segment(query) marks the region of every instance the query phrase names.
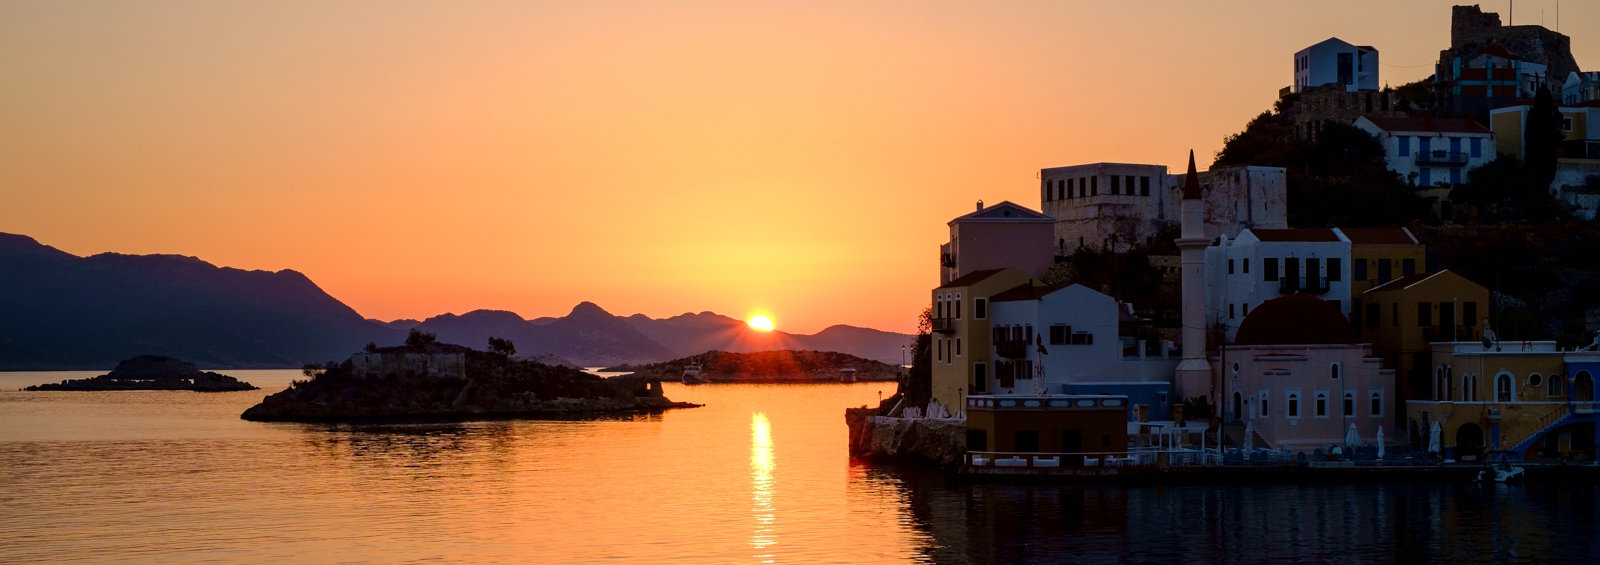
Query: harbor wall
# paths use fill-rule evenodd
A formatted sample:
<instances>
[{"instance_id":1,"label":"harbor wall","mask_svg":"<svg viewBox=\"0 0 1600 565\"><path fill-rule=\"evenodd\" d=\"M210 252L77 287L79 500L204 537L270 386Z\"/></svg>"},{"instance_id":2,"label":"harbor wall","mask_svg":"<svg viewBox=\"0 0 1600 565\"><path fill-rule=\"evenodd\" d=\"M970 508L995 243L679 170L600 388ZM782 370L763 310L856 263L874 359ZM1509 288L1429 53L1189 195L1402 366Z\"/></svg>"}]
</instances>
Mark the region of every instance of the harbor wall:
<instances>
[{"instance_id":1,"label":"harbor wall","mask_svg":"<svg viewBox=\"0 0 1600 565\"><path fill-rule=\"evenodd\" d=\"M951 419L909 419L878 416L876 410L864 407L845 410L849 433L850 456L869 461L905 463L922 466L953 468L961 463L966 446L966 426L964 421Z\"/></svg>"}]
</instances>

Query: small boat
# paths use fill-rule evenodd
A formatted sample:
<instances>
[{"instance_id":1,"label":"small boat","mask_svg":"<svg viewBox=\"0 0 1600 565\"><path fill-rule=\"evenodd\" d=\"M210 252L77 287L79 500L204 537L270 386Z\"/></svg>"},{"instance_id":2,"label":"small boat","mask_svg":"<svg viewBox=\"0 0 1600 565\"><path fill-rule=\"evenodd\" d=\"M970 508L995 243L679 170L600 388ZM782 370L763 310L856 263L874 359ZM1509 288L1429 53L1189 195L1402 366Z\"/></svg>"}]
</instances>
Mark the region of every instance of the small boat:
<instances>
[{"instance_id":1,"label":"small boat","mask_svg":"<svg viewBox=\"0 0 1600 565\"><path fill-rule=\"evenodd\" d=\"M1499 453L1495 463L1480 471L1477 479L1482 482L1505 483L1519 483L1524 477L1524 467L1514 466L1504 453Z\"/></svg>"},{"instance_id":2,"label":"small boat","mask_svg":"<svg viewBox=\"0 0 1600 565\"><path fill-rule=\"evenodd\" d=\"M841 375L840 380L844 383L851 383L856 382L856 370L852 367L845 367L841 369Z\"/></svg>"},{"instance_id":3,"label":"small boat","mask_svg":"<svg viewBox=\"0 0 1600 565\"><path fill-rule=\"evenodd\" d=\"M682 382L687 385L702 384L710 382L708 377L705 376L700 365L696 364L692 364L685 367L682 377Z\"/></svg>"}]
</instances>

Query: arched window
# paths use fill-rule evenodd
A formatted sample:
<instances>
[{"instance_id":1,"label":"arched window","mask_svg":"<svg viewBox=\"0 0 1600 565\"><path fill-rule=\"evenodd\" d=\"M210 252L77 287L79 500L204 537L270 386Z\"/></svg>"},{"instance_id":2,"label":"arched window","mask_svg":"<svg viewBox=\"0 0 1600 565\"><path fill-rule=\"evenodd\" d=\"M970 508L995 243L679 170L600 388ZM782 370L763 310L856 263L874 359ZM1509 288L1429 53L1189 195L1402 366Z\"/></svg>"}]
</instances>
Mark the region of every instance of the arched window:
<instances>
[{"instance_id":1,"label":"arched window","mask_svg":"<svg viewBox=\"0 0 1600 565\"><path fill-rule=\"evenodd\" d=\"M1449 390L1445 382L1444 369L1442 366L1436 368L1436 375L1434 392L1433 396L1434 400L1448 400L1449 396Z\"/></svg>"},{"instance_id":2,"label":"arched window","mask_svg":"<svg viewBox=\"0 0 1600 565\"><path fill-rule=\"evenodd\" d=\"M1502 373L1496 376L1495 384L1496 402L1513 402L1513 379L1510 374Z\"/></svg>"},{"instance_id":3,"label":"arched window","mask_svg":"<svg viewBox=\"0 0 1600 565\"><path fill-rule=\"evenodd\" d=\"M1343 415L1346 417L1355 417L1354 400L1354 395L1350 392L1345 392L1343 400Z\"/></svg>"},{"instance_id":4,"label":"arched window","mask_svg":"<svg viewBox=\"0 0 1600 565\"><path fill-rule=\"evenodd\" d=\"M1370 405L1369 407L1371 416L1382 416L1383 412L1383 397L1381 391L1372 391L1370 398Z\"/></svg>"},{"instance_id":5,"label":"arched window","mask_svg":"<svg viewBox=\"0 0 1600 565\"><path fill-rule=\"evenodd\" d=\"M1315 396L1315 415L1318 417L1327 417L1327 397L1326 393L1318 392Z\"/></svg>"},{"instance_id":6,"label":"arched window","mask_svg":"<svg viewBox=\"0 0 1600 565\"><path fill-rule=\"evenodd\" d=\"M1566 394L1566 380L1564 375L1556 374L1551 374L1548 380L1547 387L1547 396L1552 397L1564 397Z\"/></svg>"},{"instance_id":7,"label":"arched window","mask_svg":"<svg viewBox=\"0 0 1600 565\"><path fill-rule=\"evenodd\" d=\"M1594 398L1594 384L1592 376L1588 371L1579 371L1575 376L1573 384L1573 400L1583 402L1592 402Z\"/></svg>"},{"instance_id":8,"label":"arched window","mask_svg":"<svg viewBox=\"0 0 1600 565\"><path fill-rule=\"evenodd\" d=\"M1460 396L1461 401L1471 402L1476 400L1476 376L1472 374L1466 374L1463 378Z\"/></svg>"},{"instance_id":9,"label":"arched window","mask_svg":"<svg viewBox=\"0 0 1600 565\"><path fill-rule=\"evenodd\" d=\"M1262 390L1259 395L1259 415L1262 417L1266 417L1270 416L1270 404L1268 391Z\"/></svg>"},{"instance_id":10,"label":"arched window","mask_svg":"<svg viewBox=\"0 0 1600 565\"><path fill-rule=\"evenodd\" d=\"M1288 417L1299 417L1299 401L1297 393L1289 393L1287 397L1287 405Z\"/></svg>"},{"instance_id":11,"label":"arched window","mask_svg":"<svg viewBox=\"0 0 1600 565\"><path fill-rule=\"evenodd\" d=\"M1341 377L1341 365L1337 363L1330 364L1329 374L1331 379L1336 380Z\"/></svg>"}]
</instances>

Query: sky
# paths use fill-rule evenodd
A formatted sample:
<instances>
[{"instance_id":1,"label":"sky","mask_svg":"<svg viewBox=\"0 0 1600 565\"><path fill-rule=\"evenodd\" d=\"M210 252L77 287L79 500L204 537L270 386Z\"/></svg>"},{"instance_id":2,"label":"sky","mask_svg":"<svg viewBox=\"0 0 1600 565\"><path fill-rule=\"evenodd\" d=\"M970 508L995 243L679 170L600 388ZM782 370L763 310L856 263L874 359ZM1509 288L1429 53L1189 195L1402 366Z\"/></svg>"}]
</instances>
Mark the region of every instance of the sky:
<instances>
[{"instance_id":1,"label":"sky","mask_svg":"<svg viewBox=\"0 0 1600 565\"><path fill-rule=\"evenodd\" d=\"M1395 86L1429 76L1440 49L1448 48L1450 1L1293 0L1092 2L817 1L777 3L745 1L140 1L9 0L0 4L0 232L21 233L71 253L181 254L240 269L298 270L365 316L388 320L487 309L511 310L527 318L564 315L579 301L593 301L615 314L660 317L707 310L738 317L767 312L782 330L808 334L837 323L909 332L937 280L937 252L951 218L1002 199L1037 208L1039 168L1103 161L1165 164L1180 170L1190 149L1207 158L1292 82L1292 53L1333 35L1381 50L1381 81ZM1559 9L1576 58L1585 69L1600 68L1600 2L1567 1ZM1556 1L1522 0L1515 23L1556 25ZM1480 5L1506 18L1504 1Z\"/></svg>"}]
</instances>

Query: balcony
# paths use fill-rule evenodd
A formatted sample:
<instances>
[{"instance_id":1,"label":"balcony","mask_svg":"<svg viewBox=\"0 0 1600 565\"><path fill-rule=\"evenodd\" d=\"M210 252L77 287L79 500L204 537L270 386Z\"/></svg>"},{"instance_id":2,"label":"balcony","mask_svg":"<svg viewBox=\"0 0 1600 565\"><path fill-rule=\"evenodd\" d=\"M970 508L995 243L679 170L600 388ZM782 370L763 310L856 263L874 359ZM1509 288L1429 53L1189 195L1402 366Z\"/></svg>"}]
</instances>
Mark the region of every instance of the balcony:
<instances>
[{"instance_id":1,"label":"balcony","mask_svg":"<svg viewBox=\"0 0 1600 565\"><path fill-rule=\"evenodd\" d=\"M1464 152L1454 152L1442 150L1432 150L1428 151L1418 151L1414 157L1416 166L1463 166L1467 164L1469 160L1469 154Z\"/></svg>"},{"instance_id":2,"label":"balcony","mask_svg":"<svg viewBox=\"0 0 1600 565\"><path fill-rule=\"evenodd\" d=\"M957 266L956 255L953 253L941 253L941 266L947 268L954 268Z\"/></svg>"},{"instance_id":3,"label":"balcony","mask_svg":"<svg viewBox=\"0 0 1600 565\"><path fill-rule=\"evenodd\" d=\"M1309 294L1325 294L1331 289L1329 283L1324 277L1310 277L1286 276L1280 278L1280 294L1300 293Z\"/></svg>"},{"instance_id":4,"label":"balcony","mask_svg":"<svg viewBox=\"0 0 1600 565\"><path fill-rule=\"evenodd\" d=\"M997 355L1008 358L1017 359L1021 359L1026 358L1028 349L1027 347L1028 343L1021 340L1008 340L996 342L994 346Z\"/></svg>"},{"instance_id":5,"label":"balcony","mask_svg":"<svg viewBox=\"0 0 1600 565\"><path fill-rule=\"evenodd\" d=\"M932 318L931 321L932 331L938 333L950 333L955 332L956 320L952 318Z\"/></svg>"}]
</instances>

